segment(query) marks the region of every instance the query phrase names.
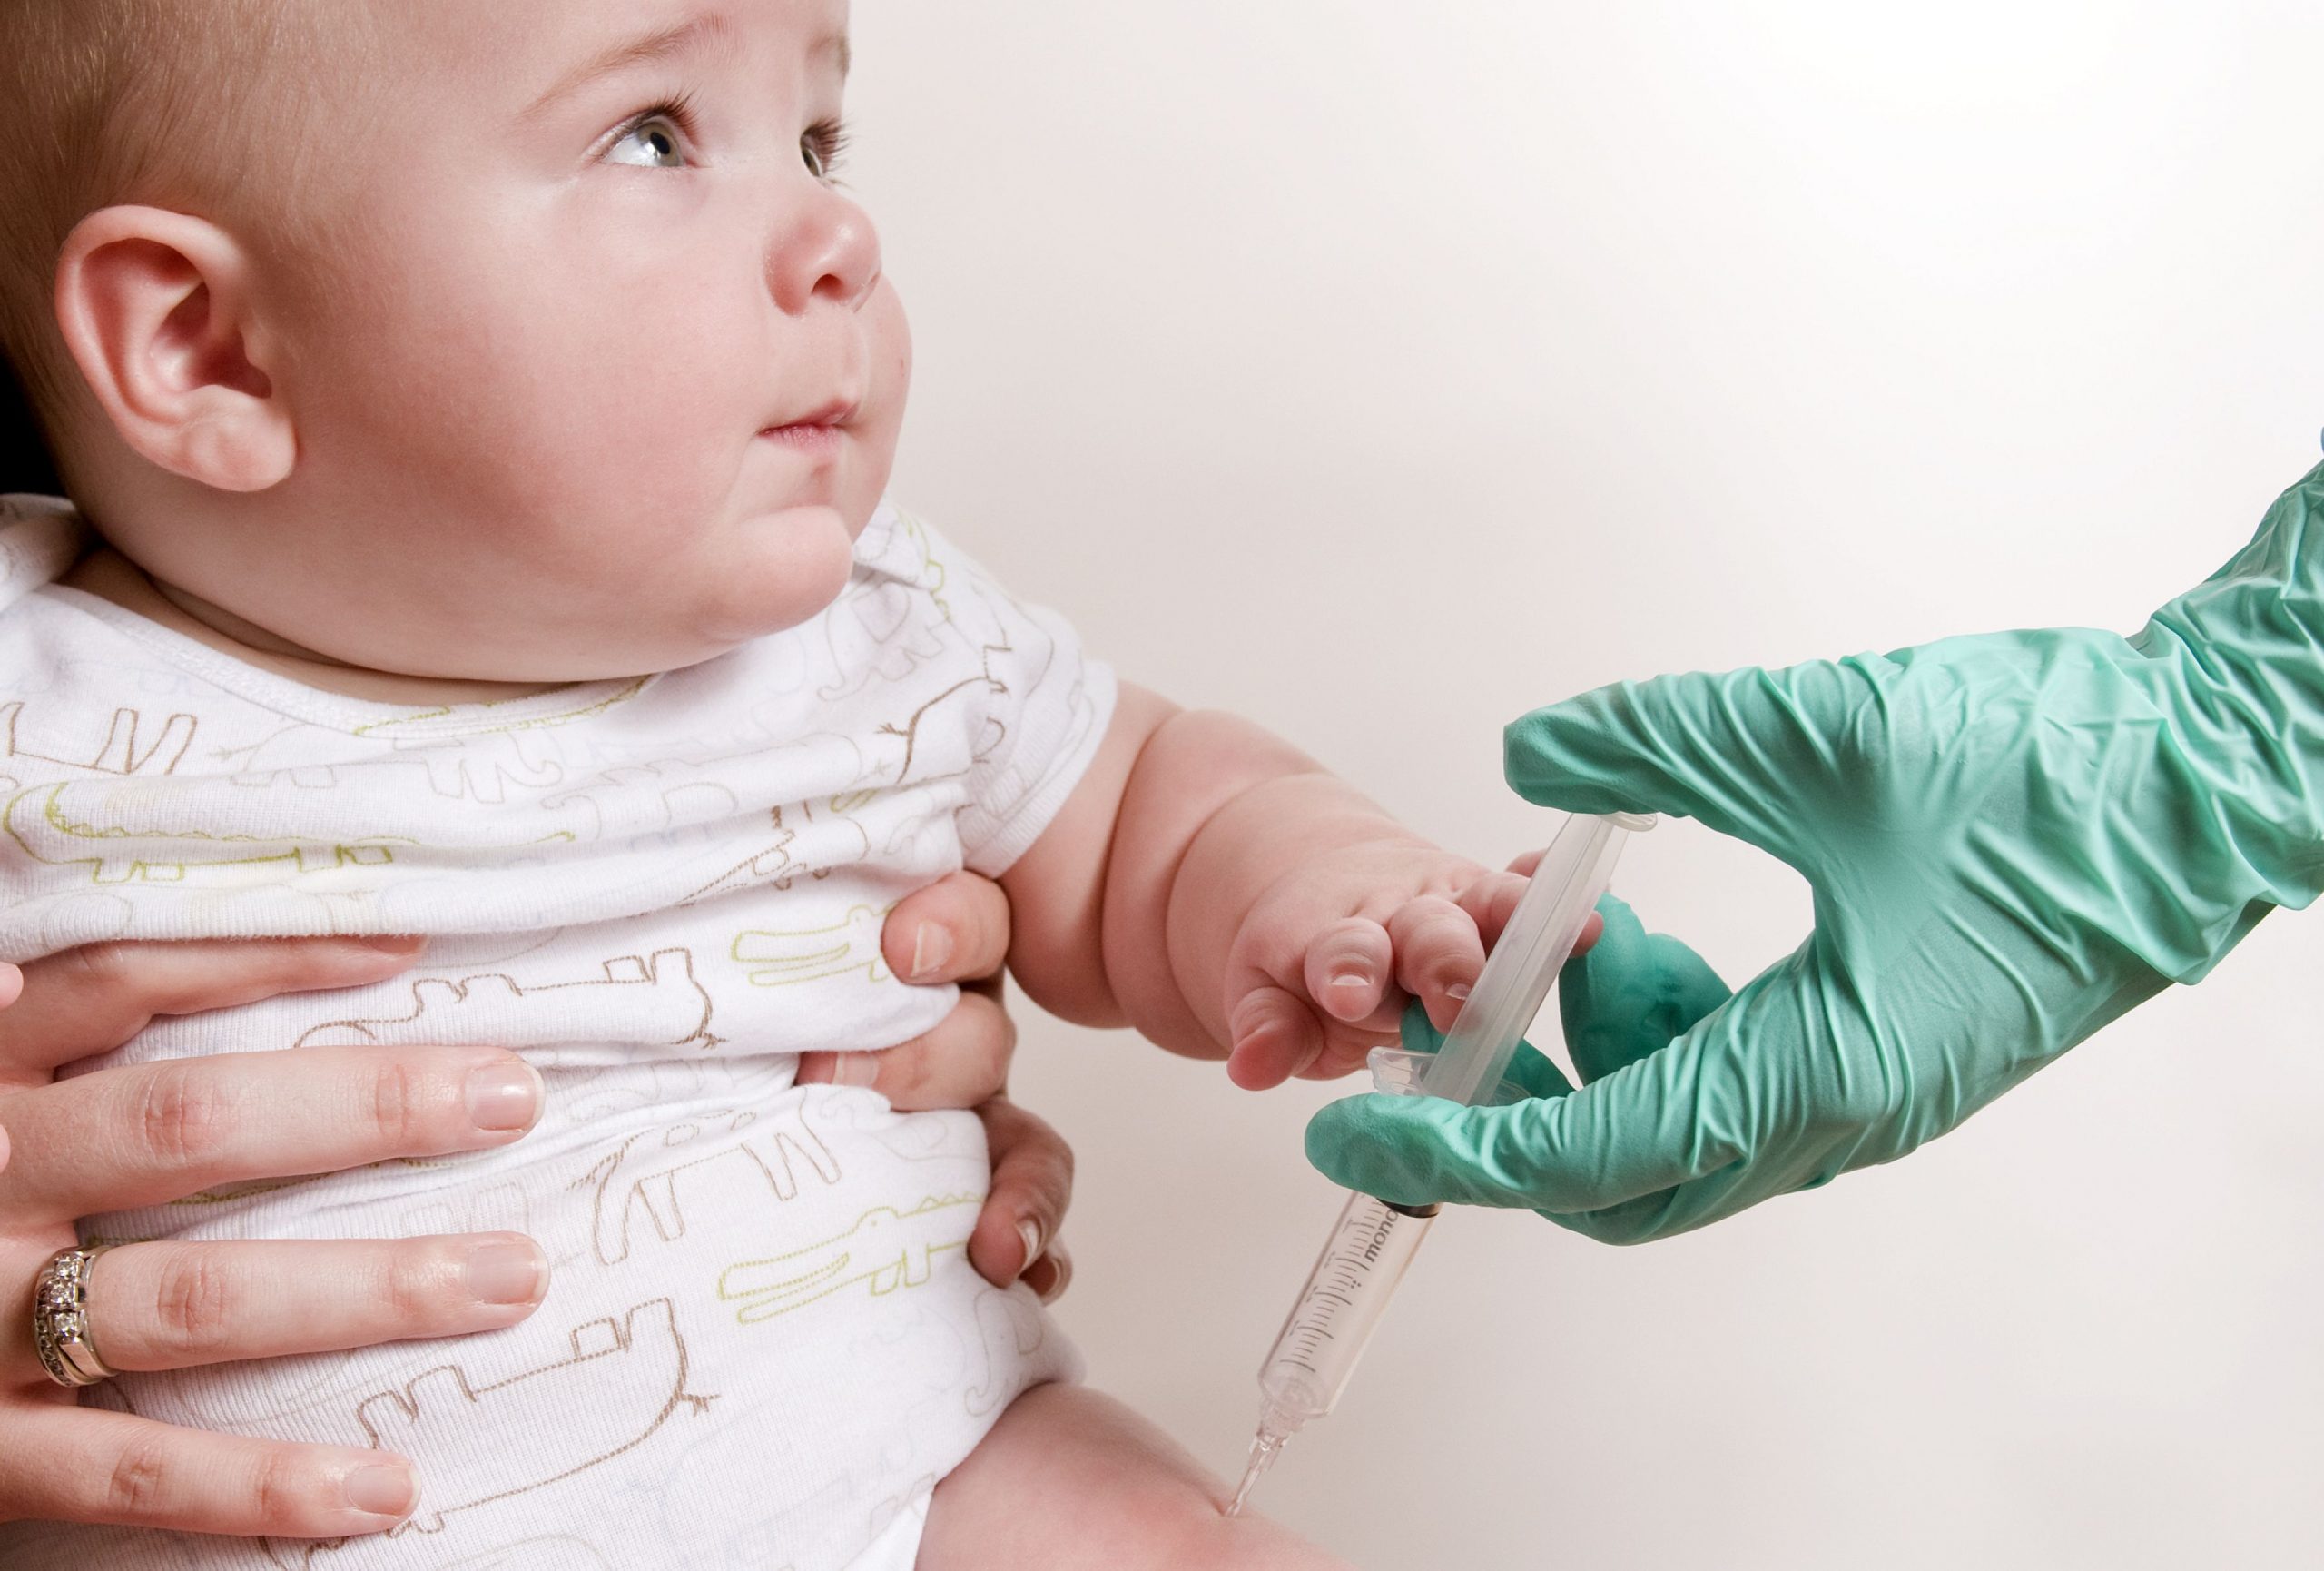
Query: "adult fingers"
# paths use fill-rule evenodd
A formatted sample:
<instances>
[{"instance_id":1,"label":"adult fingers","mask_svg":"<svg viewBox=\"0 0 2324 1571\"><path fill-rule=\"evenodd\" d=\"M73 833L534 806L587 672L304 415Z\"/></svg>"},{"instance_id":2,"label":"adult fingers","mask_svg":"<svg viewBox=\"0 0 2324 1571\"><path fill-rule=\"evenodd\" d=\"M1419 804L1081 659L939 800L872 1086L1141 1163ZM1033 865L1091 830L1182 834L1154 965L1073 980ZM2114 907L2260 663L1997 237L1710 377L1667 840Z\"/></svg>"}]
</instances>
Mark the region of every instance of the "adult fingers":
<instances>
[{"instance_id":1,"label":"adult fingers","mask_svg":"<svg viewBox=\"0 0 2324 1571\"><path fill-rule=\"evenodd\" d=\"M1449 1029L1484 964L1484 946L1472 916L1455 903L1437 897L1423 897L1408 902L1392 914L1386 927L1395 950L1397 980L1405 992L1423 1002L1433 1024Z\"/></svg>"},{"instance_id":2,"label":"adult fingers","mask_svg":"<svg viewBox=\"0 0 2324 1571\"><path fill-rule=\"evenodd\" d=\"M877 1052L818 1052L803 1055L796 1077L800 1082L867 1086L882 1093L900 1111L971 1108L1004 1089L1018 1034L997 989L964 988L956 1007L934 1029L904 1043Z\"/></svg>"},{"instance_id":3,"label":"adult fingers","mask_svg":"<svg viewBox=\"0 0 2324 1571\"><path fill-rule=\"evenodd\" d=\"M243 1004L285 993L349 987L381 981L409 967L424 941L404 937L100 943L28 962L22 969L22 994L0 1012L0 1074L14 1071L43 1076L58 1066L111 1050L128 1041L156 1016L186 1014Z\"/></svg>"},{"instance_id":4,"label":"adult fingers","mask_svg":"<svg viewBox=\"0 0 2324 1571\"><path fill-rule=\"evenodd\" d=\"M520 1234L505 1233L390 1240L142 1243L108 1250L97 1260L87 1288L91 1331L102 1357L114 1369L143 1371L356 1349L398 1339L449 1337L506 1328L528 1317L547 1291L549 1266L538 1246ZM39 1378L27 1318L4 1342L11 1364L27 1382Z\"/></svg>"},{"instance_id":5,"label":"adult fingers","mask_svg":"<svg viewBox=\"0 0 2324 1571\"><path fill-rule=\"evenodd\" d=\"M1309 996L1332 1018L1348 1024L1366 1021L1381 1007L1384 990L1393 974L1394 946L1387 930L1374 921L1353 916L1329 925L1310 944L1305 962L1304 981Z\"/></svg>"},{"instance_id":6,"label":"adult fingers","mask_svg":"<svg viewBox=\"0 0 2324 1571\"><path fill-rule=\"evenodd\" d=\"M379 1450L276 1443L186 1429L99 1409L44 1401L12 1405L7 1413L12 1443L5 1479L0 1482L0 1519L28 1518L226 1535L325 1538L379 1533L406 1518L418 1499L417 1477L406 1460Z\"/></svg>"},{"instance_id":7,"label":"adult fingers","mask_svg":"<svg viewBox=\"0 0 2324 1571\"><path fill-rule=\"evenodd\" d=\"M1070 1148L1050 1125L1004 1097L995 1096L975 1109L984 1125L993 1169L991 1185L968 1246L971 1262L987 1280L1002 1288L1029 1274L1046 1255L1055 1253L1055 1240L1071 1197L1074 1161ZM1070 1265L1056 1266L1029 1277L1029 1283L1047 1299L1061 1291Z\"/></svg>"},{"instance_id":8,"label":"adult fingers","mask_svg":"<svg viewBox=\"0 0 2324 1571\"><path fill-rule=\"evenodd\" d=\"M1811 663L1778 671L1754 667L1718 674L1691 673L1608 687L1534 712L1510 725L1504 733L1504 773L1509 785L1528 800L1575 812L1663 811L1693 818L1785 857L1795 843L1792 827L1804 811L1803 788L1846 774L1849 723L1867 701L1876 699L1874 662Z\"/></svg>"},{"instance_id":9,"label":"adult fingers","mask_svg":"<svg viewBox=\"0 0 2324 1571\"><path fill-rule=\"evenodd\" d=\"M227 1055L110 1070L16 1093L10 1102L15 1158L0 1181L0 1214L33 1220L61 1220L177 1200L222 1183L340 1171L391 1159L447 1154L512 1143L530 1129L541 1111L542 1079L521 1057L494 1047L321 1048Z\"/></svg>"},{"instance_id":10,"label":"adult fingers","mask_svg":"<svg viewBox=\"0 0 2324 1571\"><path fill-rule=\"evenodd\" d=\"M1823 994L1807 976L1804 949L1748 984L1725 1005L1664 1048L1563 1096L1496 1108L1458 1108L1427 1098L1364 1097L1330 1104L1316 1114L1306 1131L1309 1159L1329 1177L1395 1203L1420 1204L1446 1200L1569 1213L1599 1211L1671 1190L1730 1168L1748 1169L1764 1150L1822 1142L1824 1131L1870 1117L1856 1105L1866 1087L1833 1093L1835 1052L1812 1052L1808 1044L1827 1039Z\"/></svg>"},{"instance_id":11,"label":"adult fingers","mask_svg":"<svg viewBox=\"0 0 2324 1571\"><path fill-rule=\"evenodd\" d=\"M1012 929L1007 899L996 883L963 870L910 894L891 912L882 932L882 954L896 975L910 983L922 985L980 978L998 973L1005 963Z\"/></svg>"},{"instance_id":12,"label":"adult fingers","mask_svg":"<svg viewBox=\"0 0 2324 1571\"><path fill-rule=\"evenodd\" d=\"M1728 1002L1731 992L1701 957L1673 937L1648 933L1627 904L1610 894L1599 902L1604 929L1598 944L1563 967L1559 983L1561 1024L1576 1069L1585 1082L1599 1079L1659 1049Z\"/></svg>"},{"instance_id":13,"label":"adult fingers","mask_svg":"<svg viewBox=\"0 0 2324 1571\"><path fill-rule=\"evenodd\" d=\"M1528 1097L1537 1098L1566 1095L1574 1087L1556 1063L1528 1042L1521 1041L1503 1072L1502 1079ZM1441 1050L1445 1033L1434 1027L1416 1002L1407 1008L1401 1023L1401 1045L1409 1051L1433 1052Z\"/></svg>"},{"instance_id":14,"label":"adult fingers","mask_svg":"<svg viewBox=\"0 0 2324 1571\"><path fill-rule=\"evenodd\" d=\"M1022 1279L1044 1304L1055 1303L1069 1288L1073 1273L1071 1255L1060 1240L1052 1242L1045 1252L1026 1271Z\"/></svg>"}]
</instances>

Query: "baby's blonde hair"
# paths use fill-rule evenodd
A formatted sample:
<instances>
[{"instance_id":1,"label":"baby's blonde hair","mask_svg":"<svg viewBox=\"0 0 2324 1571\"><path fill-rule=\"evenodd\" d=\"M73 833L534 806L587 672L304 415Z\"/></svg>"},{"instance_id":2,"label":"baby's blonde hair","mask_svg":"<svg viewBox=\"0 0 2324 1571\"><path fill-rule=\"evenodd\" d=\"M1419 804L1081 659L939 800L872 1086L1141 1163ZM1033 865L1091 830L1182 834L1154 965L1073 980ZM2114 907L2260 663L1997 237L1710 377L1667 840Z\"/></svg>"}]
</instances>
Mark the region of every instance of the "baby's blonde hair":
<instances>
[{"instance_id":1,"label":"baby's blonde hair","mask_svg":"<svg viewBox=\"0 0 2324 1571\"><path fill-rule=\"evenodd\" d=\"M72 228L89 212L123 203L148 203L221 220L282 210L284 183L300 163L292 114L320 76L323 18L359 20L367 0L0 0L0 341L35 411L51 420L74 376L51 318L56 258Z\"/></svg>"}]
</instances>

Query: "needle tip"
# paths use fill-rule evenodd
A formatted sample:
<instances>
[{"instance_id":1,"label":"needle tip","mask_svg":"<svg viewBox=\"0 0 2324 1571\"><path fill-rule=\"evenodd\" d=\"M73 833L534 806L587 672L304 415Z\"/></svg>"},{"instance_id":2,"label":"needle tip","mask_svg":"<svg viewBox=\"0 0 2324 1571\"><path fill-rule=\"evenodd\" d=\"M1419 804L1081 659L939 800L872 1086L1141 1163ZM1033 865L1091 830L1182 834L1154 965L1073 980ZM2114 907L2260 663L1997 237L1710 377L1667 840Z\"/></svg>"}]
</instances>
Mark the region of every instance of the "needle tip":
<instances>
[{"instance_id":1,"label":"needle tip","mask_svg":"<svg viewBox=\"0 0 2324 1571\"><path fill-rule=\"evenodd\" d=\"M1285 1438L1272 1437L1263 1430L1254 1440L1245 1473L1223 1515L1230 1518L1239 1516L1256 1485L1280 1450Z\"/></svg>"}]
</instances>

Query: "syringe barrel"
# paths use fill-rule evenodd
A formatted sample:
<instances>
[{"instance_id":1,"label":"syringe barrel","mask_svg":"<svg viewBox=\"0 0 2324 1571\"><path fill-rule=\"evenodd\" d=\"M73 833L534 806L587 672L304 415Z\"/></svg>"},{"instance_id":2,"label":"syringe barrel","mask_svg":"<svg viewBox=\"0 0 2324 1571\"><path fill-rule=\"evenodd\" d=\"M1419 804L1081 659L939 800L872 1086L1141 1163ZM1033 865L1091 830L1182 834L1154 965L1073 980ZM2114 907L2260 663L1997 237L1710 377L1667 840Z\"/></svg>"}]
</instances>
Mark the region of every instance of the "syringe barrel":
<instances>
[{"instance_id":1,"label":"syringe barrel","mask_svg":"<svg viewBox=\"0 0 2324 1571\"><path fill-rule=\"evenodd\" d=\"M1472 993L1447 1033L1420 1085L1423 1092L1470 1106L1492 1102L1524 1032L1531 1023L1610 881L1629 834L1653 826L1652 818L1617 815L1574 815L1546 849L1473 986Z\"/></svg>"},{"instance_id":2,"label":"syringe barrel","mask_svg":"<svg viewBox=\"0 0 2324 1571\"><path fill-rule=\"evenodd\" d=\"M1270 1422L1280 1421L1286 1434L1334 1409L1403 1276L1433 1222L1433 1207L1424 1212L1396 1209L1367 1194L1352 1194L1258 1375Z\"/></svg>"}]
</instances>

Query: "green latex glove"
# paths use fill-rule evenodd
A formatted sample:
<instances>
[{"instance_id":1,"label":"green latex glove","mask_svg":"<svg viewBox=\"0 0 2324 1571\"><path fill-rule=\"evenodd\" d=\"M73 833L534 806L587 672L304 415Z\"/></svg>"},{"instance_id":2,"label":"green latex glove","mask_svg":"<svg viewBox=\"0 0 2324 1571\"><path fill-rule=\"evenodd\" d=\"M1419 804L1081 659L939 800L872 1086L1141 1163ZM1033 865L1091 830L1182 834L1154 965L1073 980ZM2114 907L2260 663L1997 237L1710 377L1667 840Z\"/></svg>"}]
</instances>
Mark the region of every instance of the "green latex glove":
<instances>
[{"instance_id":1,"label":"green latex glove","mask_svg":"<svg viewBox=\"0 0 2324 1571\"><path fill-rule=\"evenodd\" d=\"M1817 924L1803 944L1731 996L1692 953L1610 905L1606 937L1563 976L1563 1021L1584 1087L1567 1095L1527 1061L1539 1099L1498 1110L1371 1095L1329 1105L1309 1125L1310 1159L1334 1180L1403 1204L1443 1200L1524 1207L1607 1241L1639 1241L1699 1227L1769 1198L1901 1156L1944 1132L2171 981L2199 981L2274 906L2305 907L2324 885L2324 468L2280 497L2250 545L2203 585L2163 607L2134 638L2080 628L1956 637L1879 657L1616 685L1532 714L1508 729L1506 776L1529 801L1574 811L1657 811L1693 818L1768 850L1809 880Z\"/></svg>"}]
</instances>

